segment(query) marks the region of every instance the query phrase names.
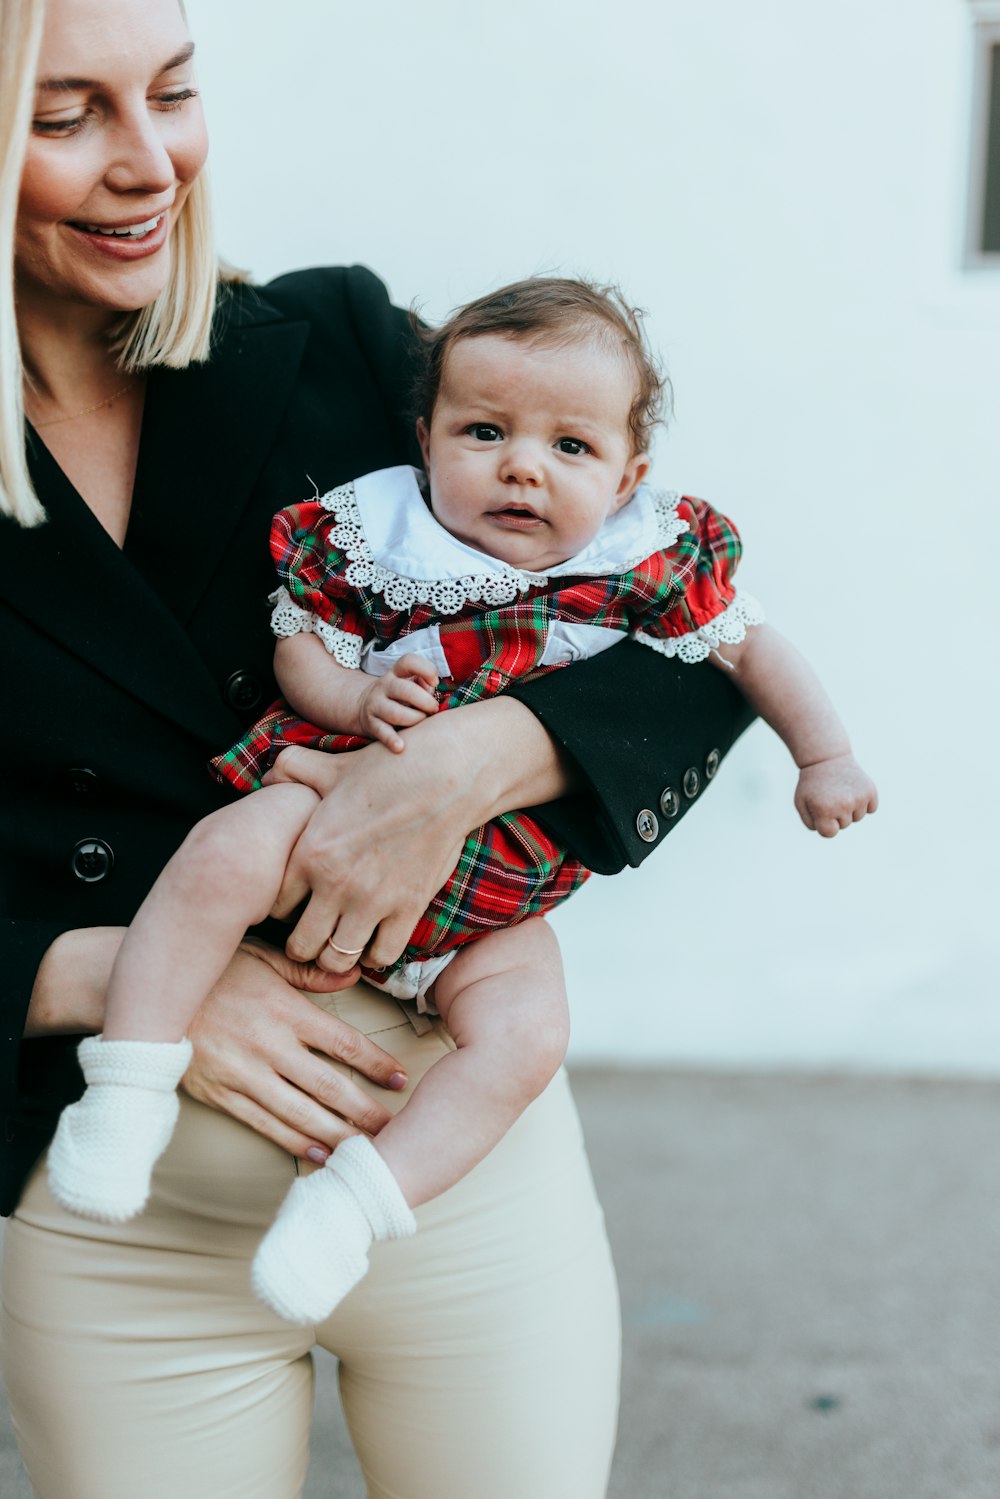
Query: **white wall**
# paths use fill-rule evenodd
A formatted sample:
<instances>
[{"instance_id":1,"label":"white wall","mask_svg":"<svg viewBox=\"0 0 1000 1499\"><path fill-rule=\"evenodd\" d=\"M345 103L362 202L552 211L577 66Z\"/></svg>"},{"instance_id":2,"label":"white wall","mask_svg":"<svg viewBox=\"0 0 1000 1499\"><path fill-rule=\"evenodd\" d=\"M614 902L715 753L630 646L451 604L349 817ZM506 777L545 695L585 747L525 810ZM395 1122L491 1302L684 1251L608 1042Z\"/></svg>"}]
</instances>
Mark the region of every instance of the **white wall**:
<instances>
[{"instance_id":1,"label":"white wall","mask_svg":"<svg viewBox=\"0 0 1000 1499\"><path fill-rule=\"evenodd\" d=\"M441 0L346 5L189 0L210 119L223 252L262 278L304 264L359 260L379 270L399 302L419 298L431 317L507 278L556 269L618 279L645 307L676 386L676 420L656 451L658 478L711 499L739 520L746 544L744 580L820 668L884 797L879 816L828 844L800 828L790 802L795 777L783 747L759 726L727 765L710 797L642 870L592 884L558 916L574 996L575 1054L722 1064L854 1065L1000 1072L996 740L1000 271L960 272L969 104L970 18L963 0L917 0L906 7L847 0L834 7L792 1L508 0L499 8Z\"/></svg>"}]
</instances>

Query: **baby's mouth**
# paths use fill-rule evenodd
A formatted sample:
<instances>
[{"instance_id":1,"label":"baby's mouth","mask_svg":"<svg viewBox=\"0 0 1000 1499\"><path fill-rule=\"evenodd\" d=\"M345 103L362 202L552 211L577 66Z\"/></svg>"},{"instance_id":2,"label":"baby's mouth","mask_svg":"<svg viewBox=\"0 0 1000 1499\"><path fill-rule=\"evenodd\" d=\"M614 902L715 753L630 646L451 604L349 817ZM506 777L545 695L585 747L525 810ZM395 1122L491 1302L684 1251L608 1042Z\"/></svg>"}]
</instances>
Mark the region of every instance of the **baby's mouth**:
<instances>
[{"instance_id":1,"label":"baby's mouth","mask_svg":"<svg viewBox=\"0 0 1000 1499\"><path fill-rule=\"evenodd\" d=\"M490 512L491 516L502 524L512 526L516 528L528 528L543 524L542 520L529 506L521 505L509 505Z\"/></svg>"}]
</instances>

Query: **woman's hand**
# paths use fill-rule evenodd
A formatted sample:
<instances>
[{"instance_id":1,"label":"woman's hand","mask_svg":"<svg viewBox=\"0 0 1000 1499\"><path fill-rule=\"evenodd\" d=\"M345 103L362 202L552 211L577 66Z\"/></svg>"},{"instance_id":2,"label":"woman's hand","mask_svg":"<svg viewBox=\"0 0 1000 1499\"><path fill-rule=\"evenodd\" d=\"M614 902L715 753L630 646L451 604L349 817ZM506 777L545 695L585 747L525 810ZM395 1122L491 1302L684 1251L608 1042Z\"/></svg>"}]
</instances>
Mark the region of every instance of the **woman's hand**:
<instances>
[{"instance_id":1,"label":"woman's hand","mask_svg":"<svg viewBox=\"0 0 1000 1499\"><path fill-rule=\"evenodd\" d=\"M358 951L372 967L388 967L402 952L418 920L455 867L467 833L505 810L551 800L567 790L569 773L551 739L529 710L513 699L499 698L435 715L405 731L406 755L395 756L379 743L339 756L294 746L282 752L265 782L297 781L313 788L324 798L292 853L273 914L287 918L309 897L285 948L296 960L315 961L333 973L349 967ZM331 936L343 954L327 945Z\"/></svg>"},{"instance_id":2,"label":"woman's hand","mask_svg":"<svg viewBox=\"0 0 1000 1499\"><path fill-rule=\"evenodd\" d=\"M296 781L310 786L324 798L292 853L274 914L282 917L294 911L308 894L308 903L285 946L295 960L315 962L333 974L351 969L361 951L372 967L387 967L400 955L418 919L456 865L467 832L465 802L453 767L427 764L409 735L407 753L399 758L381 744L338 756L296 747L283 751L265 782ZM343 953L328 945L333 940Z\"/></svg>"},{"instance_id":3,"label":"woman's hand","mask_svg":"<svg viewBox=\"0 0 1000 1499\"><path fill-rule=\"evenodd\" d=\"M349 986L357 978L354 971L340 977L297 964L263 942L248 938L199 1010L188 1031L195 1054L182 1086L192 1097L234 1117L294 1155L321 1162L342 1139L361 1130L376 1135L391 1115L327 1059L345 1063L381 1085L398 1090L405 1085L405 1076L395 1059L357 1030L316 1006L303 991L330 992Z\"/></svg>"},{"instance_id":4,"label":"woman's hand","mask_svg":"<svg viewBox=\"0 0 1000 1499\"><path fill-rule=\"evenodd\" d=\"M355 982L355 971L338 977L292 961L265 943L247 938L188 1028L195 1055L182 1085L191 1096L238 1119L294 1155L322 1161L340 1139L361 1129L374 1134L388 1121L389 1113L326 1059L339 1061L388 1088L400 1089L406 1078L395 1059L351 1026L326 1013L308 998L308 992L334 992ZM50 945L39 968L25 1025L25 1037L101 1031L108 980L125 928L98 927L66 931Z\"/></svg>"}]
</instances>

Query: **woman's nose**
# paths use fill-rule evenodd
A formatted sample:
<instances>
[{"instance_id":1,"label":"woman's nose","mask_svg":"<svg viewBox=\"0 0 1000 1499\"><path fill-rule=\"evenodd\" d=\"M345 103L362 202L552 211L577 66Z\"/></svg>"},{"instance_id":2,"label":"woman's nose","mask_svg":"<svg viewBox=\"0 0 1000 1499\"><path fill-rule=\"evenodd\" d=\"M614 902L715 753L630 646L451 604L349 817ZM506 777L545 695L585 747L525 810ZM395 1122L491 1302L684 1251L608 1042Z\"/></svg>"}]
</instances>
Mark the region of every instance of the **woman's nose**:
<instances>
[{"instance_id":1,"label":"woman's nose","mask_svg":"<svg viewBox=\"0 0 1000 1499\"><path fill-rule=\"evenodd\" d=\"M112 153L105 176L106 183L113 191L124 192L164 193L173 186L176 176L172 159L150 116L145 112L123 123L113 137Z\"/></svg>"},{"instance_id":2,"label":"woman's nose","mask_svg":"<svg viewBox=\"0 0 1000 1499\"><path fill-rule=\"evenodd\" d=\"M505 445L501 466L501 477L504 482L539 486L543 481L544 474L540 454L533 444L516 442Z\"/></svg>"}]
</instances>

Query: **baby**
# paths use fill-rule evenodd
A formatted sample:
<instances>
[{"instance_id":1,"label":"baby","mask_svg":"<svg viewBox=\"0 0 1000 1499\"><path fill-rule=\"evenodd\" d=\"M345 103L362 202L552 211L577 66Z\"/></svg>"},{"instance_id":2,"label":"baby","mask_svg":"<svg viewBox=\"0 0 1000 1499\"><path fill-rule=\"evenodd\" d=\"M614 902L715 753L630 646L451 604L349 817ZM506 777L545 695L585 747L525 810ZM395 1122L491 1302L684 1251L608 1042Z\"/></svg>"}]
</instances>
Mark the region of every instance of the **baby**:
<instances>
[{"instance_id":1,"label":"baby","mask_svg":"<svg viewBox=\"0 0 1000 1499\"><path fill-rule=\"evenodd\" d=\"M71 1210L117 1222L138 1213L147 1198L152 1167L170 1139L178 1108L175 1089L191 1057L184 1031L243 936L273 908L292 849L319 802L315 792L296 784L260 785L277 752L292 743L344 752L371 740L403 753L406 729L428 715L499 692L514 678L545 672L630 639L690 663L712 655L783 738L800 769L795 802L804 823L827 837L876 808L875 786L852 757L845 731L811 669L732 584L741 545L732 524L704 503L651 491L644 481L663 388L634 312L616 291L556 278L535 278L477 300L422 337L426 356L418 434L428 477L408 468L385 469L277 515L271 545L282 586L275 596L276 674L285 695L214 768L247 796L199 823L165 869L126 934L109 985L104 1033L79 1047L88 1092L62 1116L48 1161L52 1191ZM406 1106L373 1140L359 1133L340 1144L322 1169L297 1179L254 1259L254 1285L260 1297L291 1322L321 1321L364 1274L371 1242L414 1232L413 1209L456 1182L489 1152L562 1064L569 1030L558 946L543 916L588 877L528 813L504 815L469 835L456 867L390 970L375 970L363 962L372 934L344 915L330 935L320 966L346 972L361 958L363 976L398 996L438 1010L457 1047L425 1074Z\"/></svg>"}]
</instances>

